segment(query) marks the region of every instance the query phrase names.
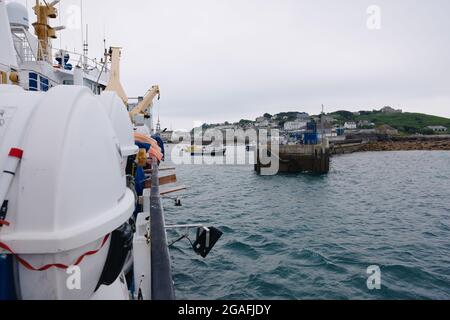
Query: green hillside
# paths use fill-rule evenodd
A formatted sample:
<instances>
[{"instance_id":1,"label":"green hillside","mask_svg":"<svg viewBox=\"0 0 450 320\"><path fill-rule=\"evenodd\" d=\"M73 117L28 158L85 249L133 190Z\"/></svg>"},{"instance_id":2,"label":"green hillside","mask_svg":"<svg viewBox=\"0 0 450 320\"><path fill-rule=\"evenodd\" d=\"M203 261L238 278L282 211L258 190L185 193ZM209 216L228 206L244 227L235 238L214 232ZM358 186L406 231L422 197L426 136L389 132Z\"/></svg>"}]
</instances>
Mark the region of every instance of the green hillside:
<instances>
[{"instance_id":1,"label":"green hillside","mask_svg":"<svg viewBox=\"0 0 450 320\"><path fill-rule=\"evenodd\" d=\"M436 116L416 113L387 114L379 112L361 112L361 115L354 115L353 113L345 111L339 111L334 113L330 114L340 122L354 121L357 122L366 120L372 122L377 126L385 124L395 128L401 132L413 134L414 133L420 133L426 131L425 128L429 126L444 126L450 129L450 119Z\"/></svg>"}]
</instances>

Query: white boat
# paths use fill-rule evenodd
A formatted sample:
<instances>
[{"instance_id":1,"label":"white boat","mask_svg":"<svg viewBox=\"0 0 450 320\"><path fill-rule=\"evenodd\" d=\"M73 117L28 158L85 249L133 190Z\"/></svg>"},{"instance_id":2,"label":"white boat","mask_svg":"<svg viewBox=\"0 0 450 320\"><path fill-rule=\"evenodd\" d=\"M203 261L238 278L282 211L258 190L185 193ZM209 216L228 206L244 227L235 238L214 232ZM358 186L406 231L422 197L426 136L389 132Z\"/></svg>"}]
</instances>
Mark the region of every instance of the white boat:
<instances>
[{"instance_id":1,"label":"white boat","mask_svg":"<svg viewBox=\"0 0 450 320\"><path fill-rule=\"evenodd\" d=\"M129 157L135 156L138 151L133 134L133 125L124 104L125 99L109 66L118 63L118 49L111 49L100 64L84 56L52 49L51 40L61 28L50 28L48 20L57 17L56 1L49 4L36 3L37 21L34 25L36 36L29 32L27 9L19 3L0 0L0 80L0 207L0 256L0 299L46 300L51 299L125 299L137 297L136 293L129 291L125 281L126 263L134 264L136 269L147 270L136 279L146 289L140 295L150 299L150 288L144 284L150 281L151 261L144 259L149 249L138 245L140 235L131 233L130 220L135 210L136 199L133 191L127 186L126 169ZM75 270L75 281L70 285L68 270ZM134 254L131 245L134 241L136 248ZM111 85L109 92L103 92Z\"/></svg>"},{"instance_id":2,"label":"white boat","mask_svg":"<svg viewBox=\"0 0 450 320\"><path fill-rule=\"evenodd\" d=\"M225 147L221 146L202 146L204 147L196 146L190 146L186 148L185 147L184 152L189 153L193 156L210 156L214 157L225 156L227 150Z\"/></svg>"},{"instance_id":3,"label":"white boat","mask_svg":"<svg viewBox=\"0 0 450 320\"><path fill-rule=\"evenodd\" d=\"M159 167L155 159L148 179L152 179L151 189L144 190L142 197L137 197L132 174L139 161L134 131L150 134L151 130L143 123L136 124L140 118L149 118L147 113L155 97L159 95L159 86L153 86L143 100L129 113L127 109L128 99L120 83L119 62L121 49L112 47L99 64L85 56L52 49L51 40L61 28L51 28L48 21L57 17L56 1L43 4L35 2L38 23L34 24L36 37L29 32L27 9L20 3L0 1L0 294L0 299L50 300L59 299L101 300L158 299L174 299L174 291L159 184ZM210 250L213 245L208 229L200 229L208 233L209 242L205 246ZM184 188L171 188L167 193L178 191ZM136 211L142 204L142 210Z\"/></svg>"}]
</instances>

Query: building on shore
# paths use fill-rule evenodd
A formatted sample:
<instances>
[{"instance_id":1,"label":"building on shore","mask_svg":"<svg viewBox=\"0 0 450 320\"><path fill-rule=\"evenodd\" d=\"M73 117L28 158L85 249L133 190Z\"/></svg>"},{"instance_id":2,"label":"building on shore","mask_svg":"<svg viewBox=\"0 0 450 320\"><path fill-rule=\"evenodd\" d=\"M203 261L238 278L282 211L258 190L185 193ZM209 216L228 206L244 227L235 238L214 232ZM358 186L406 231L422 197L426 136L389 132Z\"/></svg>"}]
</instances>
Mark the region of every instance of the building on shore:
<instances>
[{"instance_id":1,"label":"building on shore","mask_svg":"<svg viewBox=\"0 0 450 320\"><path fill-rule=\"evenodd\" d=\"M260 128L265 128L269 127L270 123L271 123L270 120L272 120L263 116L256 119L255 127Z\"/></svg>"},{"instance_id":2,"label":"building on shore","mask_svg":"<svg viewBox=\"0 0 450 320\"><path fill-rule=\"evenodd\" d=\"M448 132L448 128L443 126L428 126L426 129L432 130L433 132L438 133L446 133Z\"/></svg>"},{"instance_id":3,"label":"building on shore","mask_svg":"<svg viewBox=\"0 0 450 320\"><path fill-rule=\"evenodd\" d=\"M298 120L294 121L290 121L285 123L284 126L284 130L287 131L297 131L299 130L306 129L307 125L307 121L301 120Z\"/></svg>"},{"instance_id":4,"label":"building on shore","mask_svg":"<svg viewBox=\"0 0 450 320\"><path fill-rule=\"evenodd\" d=\"M398 109L398 110L395 109L389 106L387 106L381 109L381 111L382 113L387 114L399 114L403 113L403 110Z\"/></svg>"},{"instance_id":5,"label":"building on shore","mask_svg":"<svg viewBox=\"0 0 450 320\"><path fill-rule=\"evenodd\" d=\"M262 121L257 121L255 125L256 128L266 128L270 126L270 121L266 119Z\"/></svg>"},{"instance_id":6,"label":"building on shore","mask_svg":"<svg viewBox=\"0 0 450 320\"><path fill-rule=\"evenodd\" d=\"M357 128L357 124L354 122L347 122L344 124L344 128L347 130L356 130Z\"/></svg>"},{"instance_id":7,"label":"building on shore","mask_svg":"<svg viewBox=\"0 0 450 320\"><path fill-rule=\"evenodd\" d=\"M264 116L256 118L256 122L259 123L261 123L267 120L269 120L265 117Z\"/></svg>"},{"instance_id":8,"label":"building on shore","mask_svg":"<svg viewBox=\"0 0 450 320\"><path fill-rule=\"evenodd\" d=\"M383 135L394 136L399 134L399 131L396 129L388 125L382 125L376 128L376 133L379 134Z\"/></svg>"},{"instance_id":9,"label":"building on shore","mask_svg":"<svg viewBox=\"0 0 450 320\"><path fill-rule=\"evenodd\" d=\"M161 131L160 136L164 143L172 143L173 141L172 142L174 132L172 131L164 131L166 132L162 132Z\"/></svg>"},{"instance_id":10,"label":"building on shore","mask_svg":"<svg viewBox=\"0 0 450 320\"><path fill-rule=\"evenodd\" d=\"M374 128L376 126L375 123L372 122L367 120L363 120L358 122L358 127L361 128Z\"/></svg>"}]
</instances>

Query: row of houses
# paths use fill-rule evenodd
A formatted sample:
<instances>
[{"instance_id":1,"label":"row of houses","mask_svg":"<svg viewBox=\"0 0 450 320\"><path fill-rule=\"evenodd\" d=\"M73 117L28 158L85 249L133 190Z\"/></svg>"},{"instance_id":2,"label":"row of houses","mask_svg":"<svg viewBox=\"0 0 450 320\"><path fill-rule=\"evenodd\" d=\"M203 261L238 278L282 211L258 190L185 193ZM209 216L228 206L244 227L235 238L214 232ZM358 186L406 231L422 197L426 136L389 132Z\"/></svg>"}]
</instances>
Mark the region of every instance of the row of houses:
<instances>
[{"instance_id":1,"label":"row of houses","mask_svg":"<svg viewBox=\"0 0 450 320\"><path fill-rule=\"evenodd\" d=\"M364 121L354 122L347 122L344 124L344 128L347 130L366 129L375 128L376 126L376 124L367 120L362 120Z\"/></svg>"},{"instance_id":2,"label":"row of houses","mask_svg":"<svg viewBox=\"0 0 450 320\"><path fill-rule=\"evenodd\" d=\"M399 131L392 127L387 125L378 126L374 123L368 120L354 121L348 121L343 124L333 117L325 114L313 117L306 113L296 112L290 112L272 116L268 114L257 118L256 121L247 121L243 120L238 123L231 124L227 122L223 124L208 126L211 128L224 131L228 130L251 129L278 129L286 134L302 132L306 130L308 122L312 120L316 122L319 133L329 136L339 136L344 134L344 132L353 133L364 132L362 133L397 135ZM448 128L441 126L431 126L426 128L440 134L448 132ZM388 113L401 113L404 111L394 109L390 107L386 107L377 112Z\"/></svg>"},{"instance_id":3,"label":"row of houses","mask_svg":"<svg viewBox=\"0 0 450 320\"><path fill-rule=\"evenodd\" d=\"M384 128L388 130L391 136L392 135L398 134L398 130L395 129L390 126L384 125L376 128L376 125L373 123L369 123L371 124L365 123L348 122L344 124L344 128L349 131L362 130L369 131L372 129L373 132L377 131L377 129ZM435 133L440 134L444 134L448 132L448 128L443 126L429 126L425 128L424 128L432 131Z\"/></svg>"},{"instance_id":4,"label":"row of houses","mask_svg":"<svg viewBox=\"0 0 450 320\"><path fill-rule=\"evenodd\" d=\"M448 132L448 128L443 126L428 126L426 129L432 130L433 132L438 133L446 133Z\"/></svg>"},{"instance_id":5,"label":"row of houses","mask_svg":"<svg viewBox=\"0 0 450 320\"><path fill-rule=\"evenodd\" d=\"M266 116L260 117L256 119L254 126L257 128L274 128L283 129L287 131L293 131L300 130L306 127L307 123L311 120L311 116L309 114L300 112L296 113L295 120L287 121L293 118L292 117L275 115L270 118Z\"/></svg>"}]
</instances>

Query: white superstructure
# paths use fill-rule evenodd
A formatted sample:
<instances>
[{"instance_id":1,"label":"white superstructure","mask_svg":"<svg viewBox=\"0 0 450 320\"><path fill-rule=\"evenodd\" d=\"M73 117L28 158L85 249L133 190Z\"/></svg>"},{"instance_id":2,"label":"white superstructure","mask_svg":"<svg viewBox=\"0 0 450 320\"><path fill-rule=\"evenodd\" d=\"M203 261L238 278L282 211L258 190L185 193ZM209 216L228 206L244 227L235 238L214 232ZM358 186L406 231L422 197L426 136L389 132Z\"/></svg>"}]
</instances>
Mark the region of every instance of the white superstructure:
<instances>
[{"instance_id":1,"label":"white superstructure","mask_svg":"<svg viewBox=\"0 0 450 320\"><path fill-rule=\"evenodd\" d=\"M110 257L117 234L131 236L129 222L136 207L136 193L128 188L125 169L128 159L138 152L134 142L133 127L124 102L113 92L102 92L108 84L109 72L107 54L101 65L83 56L53 49L50 41L60 29L49 26L48 19L56 17L55 1L41 5L39 1L34 8L37 13L37 22L33 24L36 35L31 33L26 7L18 3L0 0L0 238L0 297L20 299L128 299L130 295L121 269L127 255L111 263ZM70 283L68 270L81 271L78 282ZM42 39L42 29L46 35ZM147 272L151 270L147 263Z\"/></svg>"},{"instance_id":2,"label":"white superstructure","mask_svg":"<svg viewBox=\"0 0 450 320\"><path fill-rule=\"evenodd\" d=\"M0 71L9 76L11 69L18 69L18 65L14 48L7 11L6 7L5 0L0 0L0 42L1 46L0 55ZM0 79L0 83L6 82L5 77L4 79Z\"/></svg>"},{"instance_id":3,"label":"white superstructure","mask_svg":"<svg viewBox=\"0 0 450 320\"><path fill-rule=\"evenodd\" d=\"M33 8L37 17L32 35L26 8L22 4L0 0L0 242L0 299L50 300L61 299L101 300L120 299L174 299L174 293L166 231L159 185L172 183L174 176L160 178L158 169L162 156L158 142L150 137L151 132L142 119L150 118L153 100L160 95L159 86L153 86L133 110L128 110L128 99L120 82L120 48L112 47L99 64L85 56L52 48L51 40L62 27L52 27L49 20L57 17L56 0L43 4L38 0ZM194 250L205 258L222 234L202 226L196 226L199 240ZM168 190L164 194L182 191L184 187ZM135 142L145 146L139 150Z\"/></svg>"},{"instance_id":4,"label":"white superstructure","mask_svg":"<svg viewBox=\"0 0 450 320\"><path fill-rule=\"evenodd\" d=\"M44 30L46 40L41 40L35 35L40 33L41 24L37 22L33 24L35 31L34 35L30 30L30 23L27 10L22 4L15 2L5 3L5 0L0 0L0 42L2 46L0 53L0 70L8 74L5 82L5 76L1 83L11 83L18 84L25 89L31 91L47 91L54 86L62 84L69 85L76 84L86 86L95 94L99 94L106 88L110 75L107 56L103 57L100 62L88 59L86 55L53 48L50 40L56 37L56 32L63 29L63 27L52 27L45 25L48 29ZM9 79L10 72L17 72L17 78ZM44 19L55 19L57 13L55 8L55 14Z\"/></svg>"}]
</instances>

